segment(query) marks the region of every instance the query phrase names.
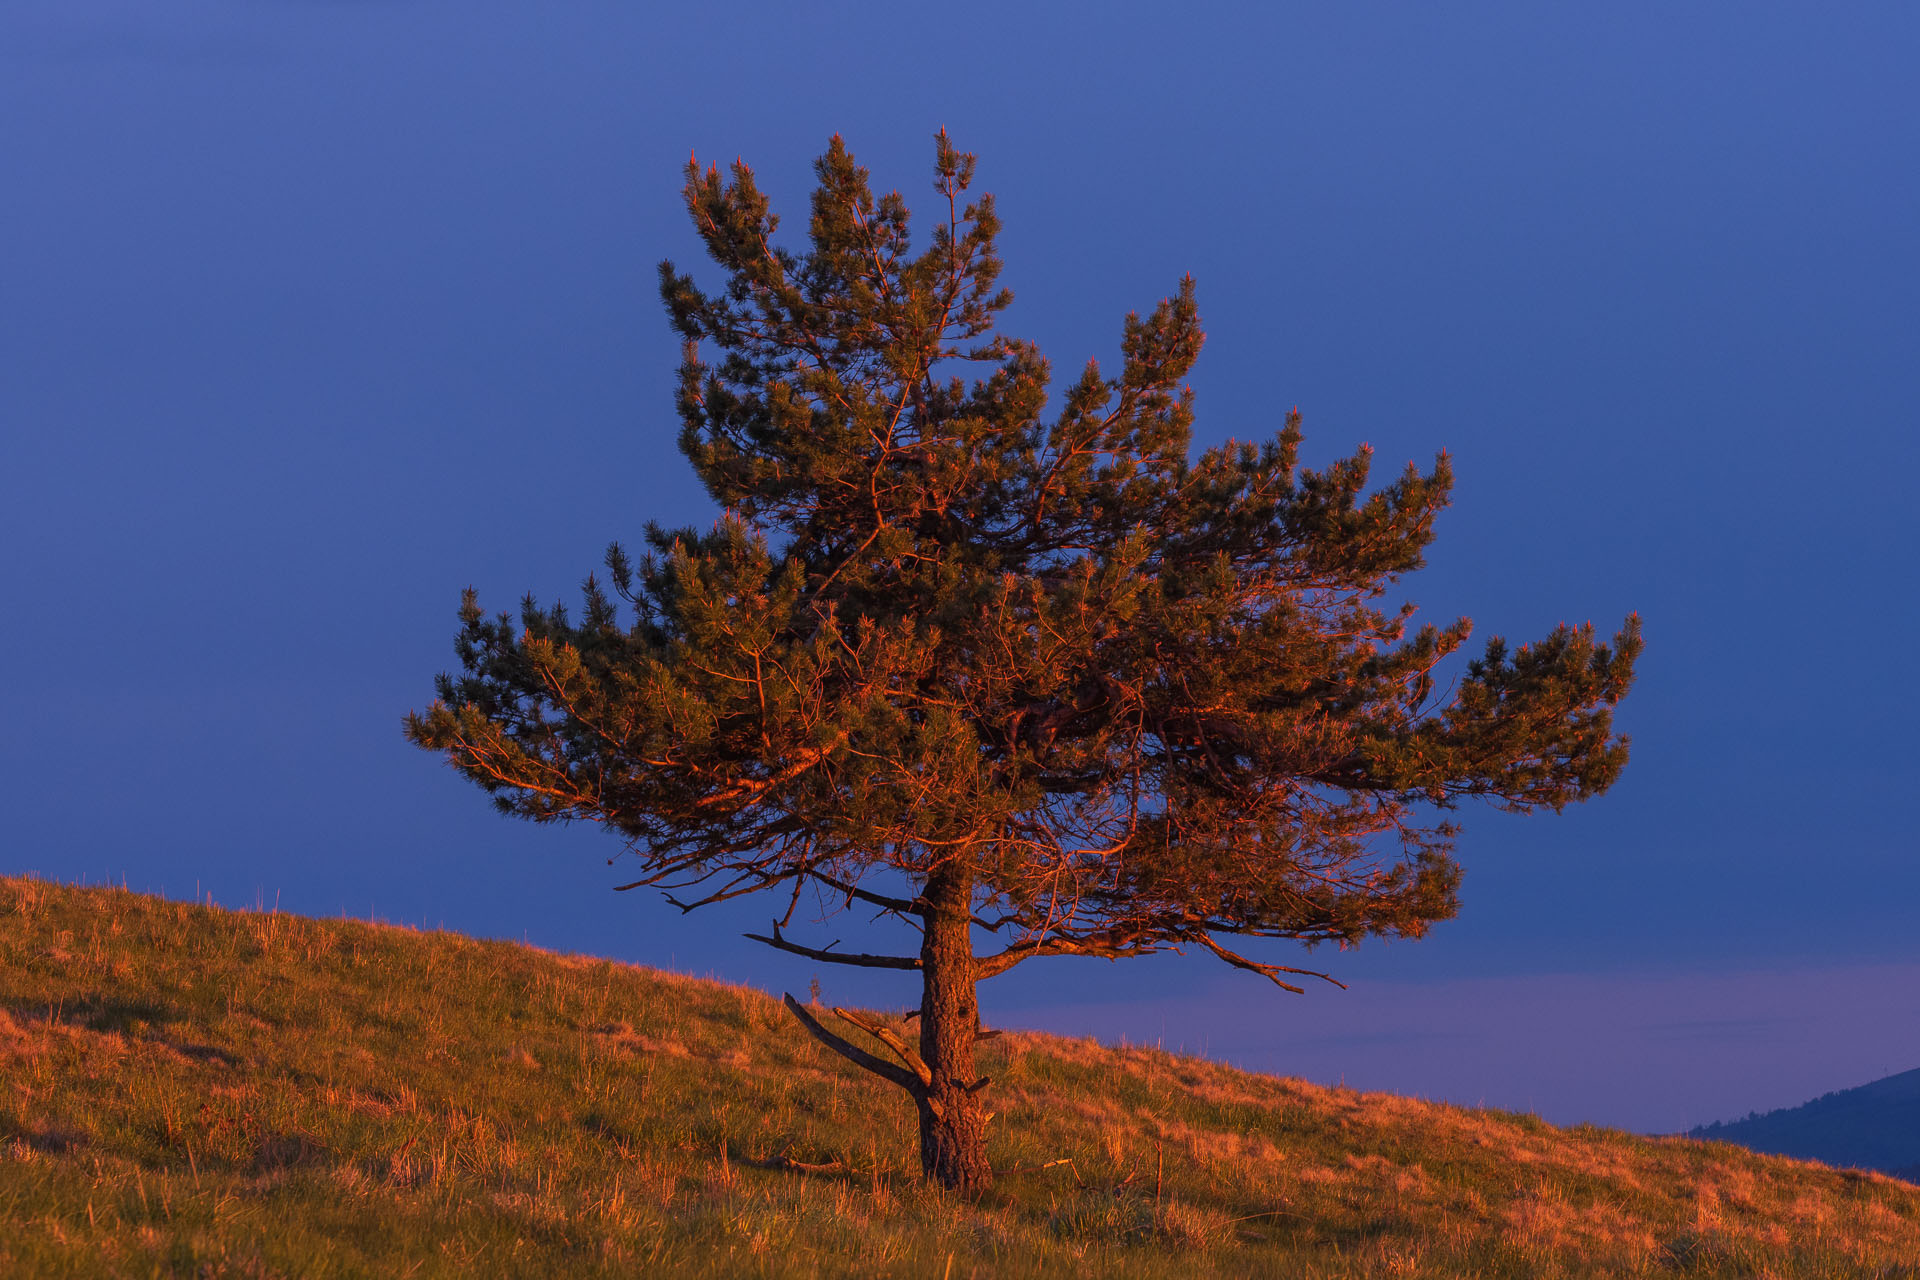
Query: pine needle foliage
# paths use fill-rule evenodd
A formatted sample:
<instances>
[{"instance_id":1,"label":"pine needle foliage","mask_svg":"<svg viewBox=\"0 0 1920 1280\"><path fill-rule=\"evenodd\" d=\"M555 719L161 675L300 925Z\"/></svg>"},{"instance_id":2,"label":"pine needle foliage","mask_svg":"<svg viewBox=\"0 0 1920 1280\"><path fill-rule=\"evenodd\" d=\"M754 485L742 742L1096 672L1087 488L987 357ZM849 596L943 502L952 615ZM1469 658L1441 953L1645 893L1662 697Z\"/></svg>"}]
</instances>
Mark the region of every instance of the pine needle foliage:
<instances>
[{"instance_id":1,"label":"pine needle foliage","mask_svg":"<svg viewBox=\"0 0 1920 1280\"><path fill-rule=\"evenodd\" d=\"M637 559L615 544L577 617L562 604L489 617L468 592L457 645L461 668L406 728L521 818L599 821L627 841L647 883L686 893L685 907L777 889L785 914L762 941L818 961L920 970L926 986L917 1052L894 1035L869 1054L793 1007L818 1037L915 1096L927 1172L951 1187L985 1185L974 983L1031 958L1200 948L1278 982L1313 972L1245 955L1240 937L1353 944L1368 936L1415 937L1456 910L1455 805L1473 797L1522 813L1604 792L1628 758L1610 723L1641 647L1637 618L1605 644L1585 625L1513 649L1495 638L1441 697L1435 669L1469 640L1469 622L1420 626L1383 597L1422 561L1453 484L1447 455L1373 488L1367 448L1317 470L1300 465L1301 417L1290 412L1273 438L1192 450L1194 396L1184 382L1203 346L1193 282L1123 327L1118 371L1090 362L1051 407L1050 365L1033 344L997 331L1003 308L993 199L968 195L975 165L942 132L936 141L937 222L916 253L902 196L878 195L838 137L819 161L805 252L786 247L749 167L687 169L686 207L725 283L715 292L663 262L660 291L685 348L678 393L681 450L725 515L708 530L648 527ZM923 931L918 956L853 955L804 945L781 932L806 893L892 912Z\"/></svg>"}]
</instances>

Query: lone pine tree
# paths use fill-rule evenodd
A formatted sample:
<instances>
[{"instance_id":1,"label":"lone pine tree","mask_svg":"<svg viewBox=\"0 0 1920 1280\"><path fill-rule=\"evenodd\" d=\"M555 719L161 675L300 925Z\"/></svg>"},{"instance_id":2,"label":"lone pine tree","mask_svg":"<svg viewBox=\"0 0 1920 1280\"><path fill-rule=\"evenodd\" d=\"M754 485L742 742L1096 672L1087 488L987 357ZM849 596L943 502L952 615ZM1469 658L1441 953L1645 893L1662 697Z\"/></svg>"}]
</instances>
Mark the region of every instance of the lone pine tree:
<instances>
[{"instance_id":1,"label":"lone pine tree","mask_svg":"<svg viewBox=\"0 0 1920 1280\"><path fill-rule=\"evenodd\" d=\"M788 996L788 1007L816 1038L913 1097L925 1174L954 1189L987 1185L985 1085L976 1072L977 982L1040 956L1128 957L1191 946L1273 980L1325 975L1245 955L1242 937L1350 944L1368 935L1415 937L1456 910L1453 807L1472 796L1518 812L1589 798L1617 779L1628 753L1610 722L1642 645L1635 618L1607 645L1586 624L1513 649L1495 638L1437 698L1434 669L1469 638L1468 621L1409 632L1412 608L1386 609L1382 594L1421 561L1451 487L1447 456L1368 492L1368 449L1318 470L1300 468L1297 412L1264 444L1229 442L1190 457L1192 394L1182 385L1203 342L1190 280L1145 318L1127 317L1117 377L1090 363L1048 415L1049 366L1035 346L994 331L1004 306L992 197L965 202L975 163L939 135L935 170L942 215L918 254L900 195L877 197L839 138L819 161L805 253L775 243L776 220L748 168L687 170L686 207L726 284L711 294L664 262L660 290L685 347L678 392L680 447L724 515L710 530L645 528L646 554L608 550L605 585L589 576L578 619L562 605L488 617L468 591L456 645L462 673L438 678L438 699L406 732L491 793L501 811L539 821L596 820L625 840L649 884L686 894L683 909L775 889L784 914L759 941L816 962L918 971L922 985L917 1047L888 1026L836 1009L870 1048L841 1036ZM784 932L802 899L887 912L919 930L918 954L860 954L807 945Z\"/></svg>"}]
</instances>

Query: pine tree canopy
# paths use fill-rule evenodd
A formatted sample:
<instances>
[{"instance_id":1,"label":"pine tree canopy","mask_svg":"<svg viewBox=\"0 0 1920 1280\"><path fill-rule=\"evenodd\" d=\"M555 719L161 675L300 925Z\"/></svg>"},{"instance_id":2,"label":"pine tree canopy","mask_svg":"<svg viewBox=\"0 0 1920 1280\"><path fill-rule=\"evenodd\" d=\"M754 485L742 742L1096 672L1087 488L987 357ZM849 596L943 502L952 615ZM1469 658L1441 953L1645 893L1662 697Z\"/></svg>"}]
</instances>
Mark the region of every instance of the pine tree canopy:
<instances>
[{"instance_id":1,"label":"pine tree canopy","mask_svg":"<svg viewBox=\"0 0 1920 1280\"><path fill-rule=\"evenodd\" d=\"M940 134L936 154L937 220L916 252L901 195L878 196L839 138L819 160L805 249L786 246L750 169L687 168L686 206L723 283L713 292L664 263L659 288L685 350L678 388L679 447L724 515L709 529L646 527L642 555L612 547L577 611L525 601L517 616L488 616L468 592L457 643L460 667L406 731L493 795L501 811L538 821L591 819L619 833L648 883L676 892L683 907L774 889L780 921L762 941L822 961L917 969L925 957L849 954L807 946L784 933L798 903L873 904L912 922L940 892L961 894L981 978L1033 957L1205 949L1281 983L1302 972L1236 951L1241 937L1353 943L1369 935L1415 936L1456 910L1453 809L1472 797L1521 813L1602 793L1626 765L1627 743L1610 725L1642 646L1637 618L1604 643L1584 624L1514 648L1495 638L1441 690L1435 670L1469 640L1469 622L1422 626L1384 597L1423 557L1452 486L1447 455L1374 486L1366 447L1318 471L1300 466L1301 417L1290 412L1272 437L1193 451L1189 373L1203 345L1193 283L1124 325L1117 369L1091 364L1057 393L1038 349L995 328L1005 306L992 197L967 195L975 163Z\"/></svg>"}]
</instances>

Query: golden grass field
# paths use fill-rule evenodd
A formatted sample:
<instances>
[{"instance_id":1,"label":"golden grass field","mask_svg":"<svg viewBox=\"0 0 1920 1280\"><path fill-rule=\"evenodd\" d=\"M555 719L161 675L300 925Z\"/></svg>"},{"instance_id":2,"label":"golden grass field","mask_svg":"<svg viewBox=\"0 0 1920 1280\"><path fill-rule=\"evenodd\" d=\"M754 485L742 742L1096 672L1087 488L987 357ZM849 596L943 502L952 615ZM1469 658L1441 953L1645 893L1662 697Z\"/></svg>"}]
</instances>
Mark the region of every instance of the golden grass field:
<instances>
[{"instance_id":1,"label":"golden grass field","mask_svg":"<svg viewBox=\"0 0 1920 1280\"><path fill-rule=\"evenodd\" d=\"M815 1045L766 993L606 961L399 927L198 905L14 877L0 887L0 1276L393 1277L1475 1277L1648 1276L1920 1278L1920 1187L1875 1174L1841 1171L1680 1139L1657 1139L1250 1074L1191 1057L1013 1032L982 1045L993 1085L995 1190L971 1202L919 1185L911 1117L904 1100Z\"/></svg>"}]
</instances>

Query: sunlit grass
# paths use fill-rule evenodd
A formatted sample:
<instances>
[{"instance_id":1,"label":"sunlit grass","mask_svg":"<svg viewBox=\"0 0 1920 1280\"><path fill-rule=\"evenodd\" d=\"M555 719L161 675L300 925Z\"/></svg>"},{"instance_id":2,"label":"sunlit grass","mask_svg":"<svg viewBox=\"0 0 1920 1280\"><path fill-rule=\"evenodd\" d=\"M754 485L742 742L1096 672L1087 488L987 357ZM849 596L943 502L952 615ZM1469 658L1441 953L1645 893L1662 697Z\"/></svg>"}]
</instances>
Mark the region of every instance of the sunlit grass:
<instances>
[{"instance_id":1,"label":"sunlit grass","mask_svg":"<svg viewBox=\"0 0 1920 1280\"><path fill-rule=\"evenodd\" d=\"M994 1084L993 1162L1008 1173L983 1201L963 1202L919 1184L910 1112L899 1098L816 1046L761 992L446 933L181 904L120 891L0 878L0 1275L397 1276L1436 1276L1510 1277L1612 1275L1920 1277L1920 1187L1709 1144L1549 1126L1530 1116L1455 1108L1239 1072L1197 1059L1015 1032L982 1045ZM780 1168L782 1160L841 1167L828 1173Z\"/></svg>"}]
</instances>

